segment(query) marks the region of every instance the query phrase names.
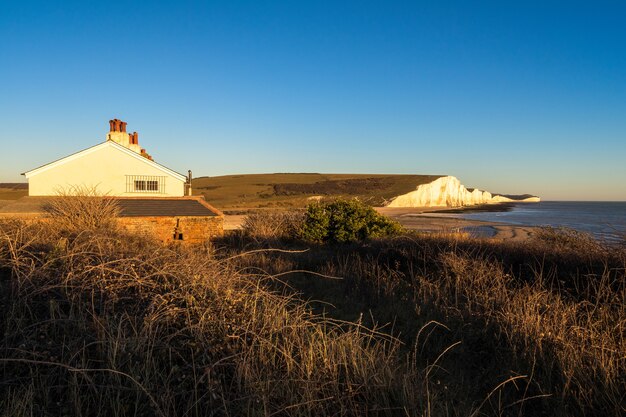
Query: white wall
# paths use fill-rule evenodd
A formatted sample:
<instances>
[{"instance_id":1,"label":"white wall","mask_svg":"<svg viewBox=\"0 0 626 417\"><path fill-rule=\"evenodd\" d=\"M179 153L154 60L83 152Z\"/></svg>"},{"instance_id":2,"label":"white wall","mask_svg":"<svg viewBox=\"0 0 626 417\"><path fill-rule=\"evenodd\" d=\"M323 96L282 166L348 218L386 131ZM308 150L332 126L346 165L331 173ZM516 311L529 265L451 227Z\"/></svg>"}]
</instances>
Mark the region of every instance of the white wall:
<instances>
[{"instance_id":1,"label":"white wall","mask_svg":"<svg viewBox=\"0 0 626 417\"><path fill-rule=\"evenodd\" d=\"M88 151L76 157L68 157L67 161L57 166L43 167L41 171L28 174L29 196L43 196L56 195L61 191L69 192L72 188L79 187L95 188L98 193L113 196L158 196L163 197L172 196L176 197L184 196L184 181L113 146L104 146L92 151ZM147 192L135 193L126 193L126 175L157 176L161 177L165 176L165 193L151 193Z\"/></svg>"}]
</instances>

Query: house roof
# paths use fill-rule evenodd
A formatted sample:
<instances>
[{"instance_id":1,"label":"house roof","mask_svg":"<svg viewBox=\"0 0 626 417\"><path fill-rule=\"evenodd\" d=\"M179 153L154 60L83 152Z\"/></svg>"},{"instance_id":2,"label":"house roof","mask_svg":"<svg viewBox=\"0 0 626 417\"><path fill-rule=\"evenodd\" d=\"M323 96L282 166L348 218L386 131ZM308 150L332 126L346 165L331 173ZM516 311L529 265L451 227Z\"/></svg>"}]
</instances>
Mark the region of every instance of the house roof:
<instances>
[{"instance_id":1,"label":"house roof","mask_svg":"<svg viewBox=\"0 0 626 417\"><path fill-rule=\"evenodd\" d=\"M198 196L196 197L189 196L185 197L105 197L115 200L120 210L119 217L161 217L184 216L223 216L222 212L205 201L203 197ZM41 196L43 197L23 197L4 206L0 207L0 217L5 213L28 215L42 215L46 213L44 207L55 199L64 197Z\"/></svg>"},{"instance_id":2,"label":"house roof","mask_svg":"<svg viewBox=\"0 0 626 417\"><path fill-rule=\"evenodd\" d=\"M28 178L55 167L61 165L108 146L123 152L132 157L156 168L182 181L186 181L186 176L170 169L164 166L146 158L135 152L113 141L108 140L104 142L80 151L26 172L21 174Z\"/></svg>"},{"instance_id":3,"label":"house roof","mask_svg":"<svg viewBox=\"0 0 626 417\"><path fill-rule=\"evenodd\" d=\"M219 216L223 215L220 211L205 202L203 198L199 197L184 197L180 198L114 198L120 210L119 217L162 217L185 216Z\"/></svg>"}]
</instances>

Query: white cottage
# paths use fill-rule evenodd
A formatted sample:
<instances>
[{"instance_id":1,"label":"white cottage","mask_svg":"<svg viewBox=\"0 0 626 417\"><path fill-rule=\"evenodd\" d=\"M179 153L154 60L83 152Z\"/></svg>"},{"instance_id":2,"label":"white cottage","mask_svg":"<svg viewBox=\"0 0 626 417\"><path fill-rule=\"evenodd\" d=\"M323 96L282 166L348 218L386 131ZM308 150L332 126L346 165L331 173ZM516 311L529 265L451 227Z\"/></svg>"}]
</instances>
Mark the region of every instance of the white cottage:
<instances>
[{"instance_id":1,"label":"white cottage","mask_svg":"<svg viewBox=\"0 0 626 417\"><path fill-rule=\"evenodd\" d=\"M191 174L187 177L153 161L151 156L139 146L137 131L130 134L126 132L126 122L116 119L110 121L110 130L104 142L24 173L29 183L29 196L52 196L61 193L70 193L74 190L83 188L94 189L100 194L119 197L181 197L191 194Z\"/></svg>"}]
</instances>

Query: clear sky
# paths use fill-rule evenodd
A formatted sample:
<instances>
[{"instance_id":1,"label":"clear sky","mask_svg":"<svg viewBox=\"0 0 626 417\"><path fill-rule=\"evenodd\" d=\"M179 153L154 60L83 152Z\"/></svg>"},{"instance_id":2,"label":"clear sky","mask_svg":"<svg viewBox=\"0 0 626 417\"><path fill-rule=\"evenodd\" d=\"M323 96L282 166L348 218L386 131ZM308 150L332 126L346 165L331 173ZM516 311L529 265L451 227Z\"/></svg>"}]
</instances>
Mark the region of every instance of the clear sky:
<instances>
[{"instance_id":1,"label":"clear sky","mask_svg":"<svg viewBox=\"0 0 626 417\"><path fill-rule=\"evenodd\" d=\"M458 176L465 185L495 192L536 194L551 200L626 200L626 3L622 1L505 2L391 1L142 1L0 1L0 182L24 181L20 173L103 141L111 118L126 120L130 131L139 131L139 141L159 162L182 173L192 168L195 176L274 172L382 173L446 174Z\"/></svg>"}]
</instances>

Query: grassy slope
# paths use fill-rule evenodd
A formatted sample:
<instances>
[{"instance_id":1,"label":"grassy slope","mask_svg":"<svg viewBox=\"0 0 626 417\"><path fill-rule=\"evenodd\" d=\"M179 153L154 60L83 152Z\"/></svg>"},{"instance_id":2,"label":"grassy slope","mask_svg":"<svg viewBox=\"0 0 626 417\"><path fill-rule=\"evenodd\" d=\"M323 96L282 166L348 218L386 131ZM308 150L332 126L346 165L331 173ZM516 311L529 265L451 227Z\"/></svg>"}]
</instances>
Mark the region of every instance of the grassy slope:
<instances>
[{"instance_id":1,"label":"grassy slope","mask_svg":"<svg viewBox=\"0 0 626 417\"><path fill-rule=\"evenodd\" d=\"M273 236L264 231L284 220L274 214L258 221L263 229L247 228L203 247L164 246L144 235L130 235L116 229L110 200L82 199L78 208L73 200L60 201L55 214L47 222L0 221L0 416L65 415L109 417L138 416L198 417L203 416L494 416L623 416L626 409L624 352L626 345L626 252L621 248L603 246L583 234L546 230L531 241L511 244L447 236L410 235L347 245L315 245L287 238L277 227ZM301 299L319 300L306 305Z\"/></svg>"},{"instance_id":2,"label":"grassy slope","mask_svg":"<svg viewBox=\"0 0 626 417\"><path fill-rule=\"evenodd\" d=\"M0 183L0 200L16 200L27 195L28 195L28 184L24 183Z\"/></svg>"},{"instance_id":3,"label":"grassy slope","mask_svg":"<svg viewBox=\"0 0 626 417\"><path fill-rule=\"evenodd\" d=\"M193 183L194 194L203 194L208 201L222 209L274 207L304 207L308 198L316 196L329 197L357 197L373 205L381 205L386 199L412 191L419 185L433 181L442 175L398 175L352 174L283 173L279 174L264 174L234 175L196 178Z\"/></svg>"},{"instance_id":4,"label":"grassy slope","mask_svg":"<svg viewBox=\"0 0 626 417\"><path fill-rule=\"evenodd\" d=\"M77 208L74 200L59 200L58 209L49 221L40 223L0 222L0 416L86 416L103 417L142 416L179 417L222 416L340 416L391 415L382 411L391 406L403 411L401 415L420 416L431 401L424 387L426 376L397 354L400 341L353 324L340 323L312 314L307 305L293 297L271 292L266 286L269 277L253 272L240 274L230 259L218 258L208 245L192 248L164 246L146 236L124 234L116 229L109 200L81 199Z\"/></svg>"},{"instance_id":5,"label":"grassy slope","mask_svg":"<svg viewBox=\"0 0 626 417\"><path fill-rule=\"evenodd\" d=\"M259 246L286 249L239 258L244 269L262 271L279 276L287 288L300 292L300 297L313 300L318 312L347 321L357 321L367 326L390 324L384 329L400 336L408 350L413 348L418 367L437 366L430 374L445 394L438 397L448 411L443 415L554 416L623 416L626 409L624 369L626 310L624 303L626 252L616 247L605 247L582 233L545 229L526 242L500 242L442 235L417 235L350 245L306 246L297 241L274 239L257 235L255 227L249 227L240 235L250 239L238 244L242 250L251 251ZM263 225L258 231L271 230L272 216L260 212L258 221L247 226ZM234 235L225 239L233 247ZM471 412L479 403L480 413Z\"/></svg>"}]
</instances>

